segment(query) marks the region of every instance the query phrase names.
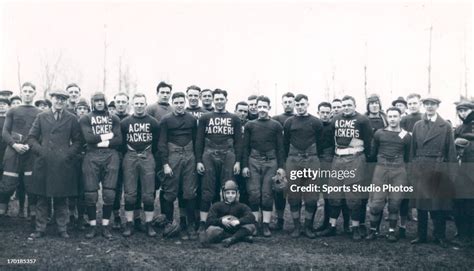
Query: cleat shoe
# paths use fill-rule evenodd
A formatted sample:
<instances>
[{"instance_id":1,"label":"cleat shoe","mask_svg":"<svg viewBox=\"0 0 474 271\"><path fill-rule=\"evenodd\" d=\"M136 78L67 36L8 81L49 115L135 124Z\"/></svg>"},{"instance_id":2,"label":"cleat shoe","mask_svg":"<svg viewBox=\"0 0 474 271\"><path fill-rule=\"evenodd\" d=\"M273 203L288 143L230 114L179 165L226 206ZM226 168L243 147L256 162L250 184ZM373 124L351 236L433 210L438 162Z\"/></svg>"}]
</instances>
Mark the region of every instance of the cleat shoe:
<instances>
[{"instance_id":1,"label":"cleat shoe","mask_svg":"<svg viewBox=\"0 0 474 271\"><path fill-rule=\"evenodd\" d=\"M377 239L377 234L376 230L370 229L369 234L364 238L367 240L373 240Z\"/></svg>"},{"instance_id":2,"label":"cleat shoe","mask_svg":"<svg viewBox=\"0 0 474 271\"><path fill-rule=\"evenodd\" d=\"M83 231L86 229L86 225L89 225L87 221L86 221L84 217L79 217L81 218L78 218L76 222L76 226L78 230Z\"/></svg>"},{"instance_id":3,"label":"cleat shoe","mask_svg":"<svg viewBox=\"0 0 474 271\"><path fill-rule=\"evenodd\" d=\"M206 228L205 223L206 222L202 221L199 223L198 232L198 233L205 232Z\"/></svg>"},{"instance_id":4,"label":"cleat shoe","mask_svg":"<svg viewBox=\"0 0 474 271\"><path fill-rule=\"evenodd\" d=\"M188 237L190 240L194 240L198 239L198 235L194 228L195 227L188 227L187 232Z\"/></svg>"},{"instance_id":5,"label":"cleat shoe","mask_svg":"<svg viewBox=\"0 0 474 271\"><path fill-rule=\"evenodd\" d=\"M279 231L283 230L284 223L284 219L278 219L276 223L274 223L270 224L269 229L273 231Z\"/></svg>"},{"instance_id":6,"label":"cleat shoe","mask_svg":"<svg viewBox=\"0 0 474 271\"><path fill-rule=\"evenodd\" d=\"M352 233L352 229L348 226L344 226L344 230L343 228L344 234L349 235L353 234Z\"/></svg>"},{"instance_id":7,"label":"cleat shoe","mask_svg":"<svg viewBox=\"0 0 474 271\"><path fill-rule=\"evenodd\" d=\"M316 234L314 233L312 228L306 227L305 228L303 232L303 234L307 237L311 239L314 239L316 236Z\"/></svg>"},{"instance_id":8,"label":"cleat shoe","mask_svg":"<svg viewBox=\"0 0 474 271\"><path fill-rule=\"evenodd\" d=\"M34 232L31 234L30 234L29 238L36 239L43 237L45 234L44 232L40 231L36 231Z\"/></svg>"},{"instance_id":9,"label":"cleat shoe","mask_svg":"<svg viewBox=\"0 0 474 271\"><path fill-rule=\"evenodd\" d=\"M410 242L412 245L416 244L420 244L427 243L427 238L425 238L417 237L417 238L413 240Z\"/></svg>"},{"instance_id":10,"label":"cleat shoe","mask_svg":"<svg viewBox=\"0 0 474 271\"><path fill-rule=\"evenodd\" d=\"M112 239L113 236L111 232L110 233L110 229L109 226L102 226L102 236L107 239L109 240Z\"/></svg>"},{"instance_id":11,"label":"cleat shoe","mask_svg":"<svg viewBox=\"0 0 474 271\"><path fill-rule=\"evenodd\" d=\"M68 233L66 232L68 231L61 231L59 234L61 238L65 239L69 239L70 237Z\"/></svg>"},{"instance_id":12,"label":"cleat shoe","mask_svg":"<svg viewBox=\"0 0 474 271\"><path fill-rule=\"evenodd\" d=\"M236 238L232 237L228 237L230 238L227 238L222 241L223 247L227 248L236 243L237 242Z\"/></svg>"},{"instance_id":13,"label":"cleat shoe","mask_svg":"<svg viewBox=\"0 0 474 271\"><path fill-rule=\"evenodd\" d=\"M327 237L336 236L337 234L337 232L336 227L330 226L329 227L322 231L317 233L317 236L322 237Z\"/></svg>"},{"instance_id":14,"label":"cleat shoe","mask_svg":"<svg viewBox=\"0 0 474 271\"><path fill-rule=\"evenodd\" d=\"M201 232L199 232L199 242L201 246L201 247L206 248L208 248L210 245L207 235L206 231L205 230Z\"/></svg>"},{"instance_id":15,"label":"cleat shoe","mask_svg":"<svg viewBox=\"0 0 474 271\"><path fill-rule=\"evenodd\" d=\"M388 241L394 243L392 242L397 242L398 240L397 236L396 235L395 231L389 231L389 233L387 235L387 239Z\"/></svg>"},{"instance_id":16,"label":"cleat shoe","mask_svg":"<svg viewBox=\"0 0 474 271\"><path fill-rule=\"evenodd\" d=\"M131 222L127 222L124 226L124 231L123 229L122 235L125 237L130 237L133 233L133 223Z\"/></svg>"},{"instance_id":17,"label":"cleat shoe","mask_svg":"<svg viewBox=\"0 0 474 271\"><path fill-rule=\"evenodd\" d=\"M155 237L157 235L155 231L151 222L146 222L146 227L147 235L150 237Z\"/></svg>"},{"instance_id":18,"label":"cleat shoe","mask_svg":"<svg viewBox=\"0 0 474 271\"><path fill-rule=\"evenodd\" d=\"M249 235L244 237L243 237L242 241L245 242L249 243L253 243L254 242L253 237L254 236Z\"/></svg>"},{"instance_id":19,"label":"cleat shoe","mask_svg":"<svg viewBox=\"0 0 474 271\"><path fill-rule=\"evenodd\" d=\"M271 237L271 235L272 235L270 230L269 228L269 224L267 223L263 223L262 230L262 235L265 237Z\"/></svg>"},{"instance_id":20,"label":"cleat shoe","mask_svg":"<svg viewBox=\"0 0 474 271\"><path fill-rule=\"evenodd\" d=\"M443 248L448 248L449 246L449 244L447 240L443 238L435 238L434 243L438 245Z\"/></svg>"},{"instance_id":21,"label":"cleat shoe","mask_svg":"<svg viewBox=\"0 0 474 271\"><path fill-rule=\"evenodd\" d=\"M112 229L115 230L120 230L122 226L121 223L121 219L118 215L118 217L114 217L114 219L112 225Z\"/></svg>"},{"instance_id":22,"label":"cleat shoe","mask_svg":"<svg viewBox=\"0 0 474 271\"><path fill-rule=\"evenodd\" d=\"M354 226L353 228L352 226L352 240L354 241L358 241L362 240L363 236L362 238L361 232L359 227Z\"/></svg>"},{"instance_id":23,"label":"cleat shoe","mask_svg":"<svg viewBox=\"0 0 474 271\"><path fill-rule=\"evenodd\" d=\"M305 220L303 232L303 234L307 237L311 239L314 239L316 236L314 232L313 231L313 221L306 219Z\"/></svg>"},{"instance_id":24,"label":"cleat shoe","mask_svg":"<svg viewBox=\"0 0 474 271\"><path fill-rule=\"evenodd\" d=\"M298 238L301 234L301 229L300 224L296 224L294 227L294 228L290 234L291 237L294 238Z\"/></svg>"},{"instance_id":25,"label":"cleat shoe","mask_svg":"<svg viewBox=\"0 0 474 271\"><path fill-rule=\"evenodd\" d=\"M322 225L315 229L314 228L314 232L321 232L325 230L329 227L329 224L325 224L323 223Z\"/></svg>"},{"instance_id":26,"label":"cleat shoe","mask_svg":"<svg viewBox=\"0 0 474 271\"><path fill-rule=\"evenodd\" d=\"M88 231L87 232L85 236L87 239L91 239L95 237L98 233L97 226L90 226Z\"/></svg>"}]
</instances>

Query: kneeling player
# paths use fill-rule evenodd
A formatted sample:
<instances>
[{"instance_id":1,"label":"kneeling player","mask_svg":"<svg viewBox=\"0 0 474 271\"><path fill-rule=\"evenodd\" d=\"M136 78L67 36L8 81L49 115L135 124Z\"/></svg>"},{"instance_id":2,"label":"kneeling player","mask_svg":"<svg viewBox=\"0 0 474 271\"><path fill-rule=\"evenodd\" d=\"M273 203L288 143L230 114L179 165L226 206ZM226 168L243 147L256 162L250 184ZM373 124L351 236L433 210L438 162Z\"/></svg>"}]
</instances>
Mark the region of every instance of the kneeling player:
<instances>
[{"instance_id":1,"label":"kneeling player","mask_svg":"<svg viewBox=\"0 0 474 271\"><path fill-rule=\"evenodd\" d=\"M381 192L374 192L371 194L370 209L370 232L366 239L371 240L376 238L377 225L384 207L386 199L388 201L389 221L389 233L387 237L390 242L398 241L395 232L401 202L403 198L403 193L383 190L383 185L390 184L394 186L407 185L407 173L404 164L408 162L411 141L411 137L408 132L400 128L401 112L398 108L392 107L387 110L387 118L389 125L387 128L381 129L374 134L372 153L372 157L377 157L377 162L373 176L373 184L381 188Z\"/></svg>"},{"instance_id":2,"label":"kneeling player","mask_svg":"<svg viewBox=\"0 0 474 271\"><path fill-rule=\"evenodd\" d=\"M228 247L240 241L246 241L251 242L251 236L256 231L255 224L255 217L252 213L250 208L246 205L238 202L238 185L232 180L227 180L221 190L223 201L212 205L209 212L206 223L206 230L200 233L199 240L204 247L210 243L216 243L222 241L225 247Z\"/></svg>"}]
</instances>

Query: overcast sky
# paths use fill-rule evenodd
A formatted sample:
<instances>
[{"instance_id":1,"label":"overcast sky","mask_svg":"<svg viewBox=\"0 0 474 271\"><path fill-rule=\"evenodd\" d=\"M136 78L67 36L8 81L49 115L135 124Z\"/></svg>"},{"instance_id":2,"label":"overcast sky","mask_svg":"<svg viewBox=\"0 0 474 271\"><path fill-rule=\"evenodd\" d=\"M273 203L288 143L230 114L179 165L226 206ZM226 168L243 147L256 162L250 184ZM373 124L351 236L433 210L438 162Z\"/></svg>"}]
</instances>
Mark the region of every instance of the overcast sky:
<instances>
[{"instance_id":1,"label":"overcast sky","mask_svg":"<svg viewBox=\"0 0 474 271\"><path fill-rule=\"evenodd\" d=\"M429 29L432 24L432 92L444 99L440 110L446 114L452 114L454 101L465 91L466 66L468 70L468 92L473 96L471 75L472 65L472 5L470 1L458 2L427 1L414 3L390 2L274 2L268 1L256 3L230 1L218 2L151 2L137 3L129 1L120 3L2 2L0 16L0 87L18 92L18 62L21 80L35 82L40 90L44 88L44 63L54 66L60 54L59 71L53 88L64 88L69 81L78 82L87 97L94 91L103 89L104 39L107 43L106 58L106 94L112 96L118 89L119 59L121 55L123 67L128 66L137 91L145 92L151 101L155 101L155 88L160 79L173 83L174 91L183 90L192 83L204 88L223 88L230 92L230 106L252 94L264 94L277 99L276 110L281 113L280 96L287 91L309 94L313 113L318 102L348 94L356 95L360 111L365 112L364 89L364 65L367 65L367 92L381 94L385 107L398 96L416 92L426 94L428 82Z\"/></svg>"}]
</instances>

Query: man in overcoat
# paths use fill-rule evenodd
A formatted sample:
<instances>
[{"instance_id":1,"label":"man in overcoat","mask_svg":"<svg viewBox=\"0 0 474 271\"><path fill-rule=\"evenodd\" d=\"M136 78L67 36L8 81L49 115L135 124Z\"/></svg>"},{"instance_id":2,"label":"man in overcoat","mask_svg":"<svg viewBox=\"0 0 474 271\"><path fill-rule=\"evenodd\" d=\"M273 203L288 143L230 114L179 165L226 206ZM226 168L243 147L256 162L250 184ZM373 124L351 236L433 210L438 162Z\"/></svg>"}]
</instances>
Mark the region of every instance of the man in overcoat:
<instances>
[{"instance_id":1,"label":"man in overcoat","mask_svg":"<svg viewBox=\"0 0 474 271\"><path fill-rule=\"evenodd\" d=\"M474 229L474 178L473 174L474 170L474 102L462 101L456 104L457 115L463 123L454 130L455 142L458 153L458 159L460 165L456 179L456 198L454 204L454 210L457 233L454 243L459 246L473 245Z\"/></svg>"},{"instance_id":2,"label":"man in overcoat","mask_svg":"<svg viewBox=\"0 0 474 271\"><path fill-rule=\"evenodd\" d=\"M65 238L69 238L66 228L68 220L68 212L67 197L78 196L78 175L73 172L78 170L75 164L75 160L83 142L79 124L76 116L66 110L66 103L69 96L66 92L61 90L51 92L52 100L52 109L41 113L36 118L31 129L30 129L28 142L31 146L32 151L37 155L33 167L33 176L32 181L26 183L26 188L28 192L38 195L37 208L37 214L35 232L29 237L38 238L44 235L47 223L48 215L48 202L49 198L54 198L54 205L56 222L61 237Z\"/></svg>"},{"instance_id":3,"label":"man in overcoat","mask_svg":"<svg viewBox=\"0 0 474 271\"><path fill-rule=\"evenodd\" d=\"M442 118L437 112L437 110L441 101L434 97L427 97L422 100L426 112L420 121L416 122L413 129L411 155L413 160L412 167L412 177L408 180L413 180L415 200L415 204L418 211L418 237L412 241L412 244L427 243L427 234L428 212L429 212L434 224L433 234L435 238L435 242L443 247L447 246L445 234L446 228L446 211L450 211L452 207L453 191L453 175L456 164L456 151L454 143L453 130L450 124Z\"/></svg>"}]
</instances>

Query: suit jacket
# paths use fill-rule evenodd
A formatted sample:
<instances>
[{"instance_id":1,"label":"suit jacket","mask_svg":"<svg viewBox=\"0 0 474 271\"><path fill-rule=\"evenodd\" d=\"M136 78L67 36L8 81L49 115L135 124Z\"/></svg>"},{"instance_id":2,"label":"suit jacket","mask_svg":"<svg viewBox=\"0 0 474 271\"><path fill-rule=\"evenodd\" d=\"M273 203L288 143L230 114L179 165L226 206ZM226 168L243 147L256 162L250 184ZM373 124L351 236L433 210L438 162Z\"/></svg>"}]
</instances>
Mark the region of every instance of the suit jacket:
<instances>
[{"instance_id":1,"label":"suit jacket","mask_svg":"<svg viewBox=\"0 0 474 271\"><path fill-rule=\"evenodd\" d=\"M74 196L78 194L78 188L79 174L77 164L77 157L84 142L77 117L64 109L59 120L55 120L52 109L38 114L29 133L28 143L30 144L32 150L36 155L33 171L33 177L31 182L25 183L29 193L51 197L63 197Z\"/></svg>"},{"instance_id":2,"label":"suit jacket","mask_svg":"<svg viewBox=\"0 0 474 271\"><path fill-rule=\"evenodd\" d=\"M454 178L456 171L456 151L454 143L453 130L450 124L438 115L435 123L428 120L425 113L420 121L416 122L413 128L412 140L411 157L413 162L409 178L415 187L416 207L423 210L447 210L451 209L454 196Z\"/></svg>"}]
</instances>

